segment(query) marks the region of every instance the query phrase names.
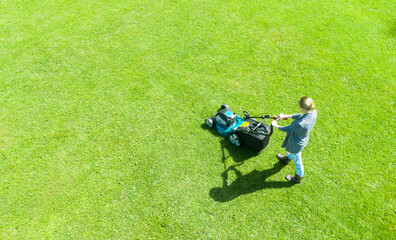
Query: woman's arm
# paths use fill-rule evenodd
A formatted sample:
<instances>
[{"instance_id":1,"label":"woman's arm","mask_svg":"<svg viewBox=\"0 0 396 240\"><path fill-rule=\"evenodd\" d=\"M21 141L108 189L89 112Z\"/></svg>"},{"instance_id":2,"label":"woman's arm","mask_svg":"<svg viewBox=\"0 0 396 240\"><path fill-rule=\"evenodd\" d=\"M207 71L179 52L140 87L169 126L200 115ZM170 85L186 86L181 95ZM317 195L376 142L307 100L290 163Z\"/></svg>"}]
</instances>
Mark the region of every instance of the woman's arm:
<instances>
[{"instance_id":1,"label":"woman's arm","mask_svg":"<svg viewBox=\"0 0 396 240\"><path fill-rule=\"evenodd\" d=\"M293 115L287 115L280 113L282 114L279 114L278 118L281 120L285 120L293 117L291 116ZM278 122L274 120L274 121L271 122L271 125L274 127L279 129L280 126L276 123Z\"/></svg>"},{"instance_id":2,"label":"woman's arm","mask_svg":"<svg viewBox=\"0 0 396 240\"><path fill-rule=\"evenodd\" d=\"M293 117L291 116L293 115L286 115L281 113L280 115L279 113L279 117L281 120L285 120Z\"/></svg>"},{"instance_id":3,"label":"woman's arm","mask_svg":"<svg viewBox=\"0 0 396 240\"><path fill-rule=\"evenodd\" d=\"M272 121L271 124L273 127L277 128L282 131L286 132L290 132L294 131L293 127L291 125L283 127L278 125L277 121ZM289 115L279 114L278 118L282 119L280 120L285 120L290 118L295 119L299 118L302 115L300 114L295 114Z\"/></svg>"}]
</instances>

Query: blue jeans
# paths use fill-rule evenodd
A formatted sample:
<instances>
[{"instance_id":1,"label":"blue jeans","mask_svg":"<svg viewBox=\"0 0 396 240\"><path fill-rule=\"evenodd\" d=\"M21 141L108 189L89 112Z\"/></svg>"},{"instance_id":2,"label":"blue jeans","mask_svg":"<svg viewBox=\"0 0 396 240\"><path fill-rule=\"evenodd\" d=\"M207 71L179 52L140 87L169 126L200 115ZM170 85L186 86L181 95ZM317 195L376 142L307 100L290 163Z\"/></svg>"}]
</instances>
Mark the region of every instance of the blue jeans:
<instances>
[{"instance_id":1,"label":"blue jeans","mask_svg":"<svg viewBox=\"0 0 396 240\"><path fill-rule=\"evenodd\" d=\"M296 174L301 177L305 176L304 175L304 169L301 154L301 152L297 153L287 153L287 157L290 159L292 159L295 164L296 170Z\"/></svg>"}]
</instances>

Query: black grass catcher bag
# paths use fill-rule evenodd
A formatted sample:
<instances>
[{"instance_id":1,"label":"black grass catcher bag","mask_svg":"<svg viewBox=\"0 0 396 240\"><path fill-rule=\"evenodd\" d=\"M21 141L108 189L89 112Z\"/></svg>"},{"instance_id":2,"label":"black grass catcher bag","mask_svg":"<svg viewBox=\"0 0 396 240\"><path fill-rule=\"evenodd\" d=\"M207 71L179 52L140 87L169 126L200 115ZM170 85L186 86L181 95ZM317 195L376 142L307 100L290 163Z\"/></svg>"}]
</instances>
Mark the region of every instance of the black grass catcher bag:
<instances>
[{"instance_id":1,"label":"black grass catcher bag","mask_svg":"<svg viewBox=\"0 0 396 240\"><path fill-rule=\"evenodd\" d=\"M263 123L258 122L254 119L250 118L251 119L246 119L245 123L242 124L236 131L238 135L241 139L243 143L249 147L252 150L258 154L268 145L270 137L272 134L272 127L269 126Z\"/></svg>"}]
</instances>

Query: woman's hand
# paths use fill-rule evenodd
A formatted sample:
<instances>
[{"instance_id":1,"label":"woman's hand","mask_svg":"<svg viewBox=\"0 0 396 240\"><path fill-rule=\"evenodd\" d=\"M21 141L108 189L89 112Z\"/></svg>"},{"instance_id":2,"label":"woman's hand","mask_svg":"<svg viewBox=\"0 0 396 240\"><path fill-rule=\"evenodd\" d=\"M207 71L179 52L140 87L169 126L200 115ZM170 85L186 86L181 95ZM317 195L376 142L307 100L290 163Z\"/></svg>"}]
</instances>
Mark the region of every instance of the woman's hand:
<instances>
[{"instance_id":1,"label":"woman's hand","mask_svg":"<svg viewBox=\"0 0 396 240\"><path fill-rule=\"evenodd\" d=\"M271 125L276 128L277 128L280 126L276 123L278 122L274 120L274 121L271 122Z\"/></svg>"}]
</instances>

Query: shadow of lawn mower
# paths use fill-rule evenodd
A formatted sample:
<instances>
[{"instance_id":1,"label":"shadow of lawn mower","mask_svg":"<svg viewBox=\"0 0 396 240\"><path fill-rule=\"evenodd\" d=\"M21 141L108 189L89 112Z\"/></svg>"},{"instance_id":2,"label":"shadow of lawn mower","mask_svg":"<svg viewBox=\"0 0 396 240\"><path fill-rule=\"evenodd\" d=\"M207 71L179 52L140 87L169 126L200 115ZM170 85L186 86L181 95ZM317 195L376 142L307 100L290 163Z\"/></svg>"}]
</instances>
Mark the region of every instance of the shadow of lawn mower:
<instances>
[{"instance_id":1,"label":"shadow of lawn mower","mask_svg":"<svg viewBox=\"0 0 396 240\"><path fill-rule=\"evenodd\" d=\"M272 118L270 114L257 117L258 116L251 116L249 112L244 111L244 118L241 117L231 110L227 104L223 104L219 110L214 114L212 118L205 119L205 124L211 128L215 127L220 134L225 137L228 137L232 144L238 147L244 144L257 154L261 153L265 149L269 142L270 137L273 132L273 127L263 123L267 119L274 119L279 120L279 118L273 117ZM262 119L260 122L255 119Z\"/></svg>"}]
</instances>

